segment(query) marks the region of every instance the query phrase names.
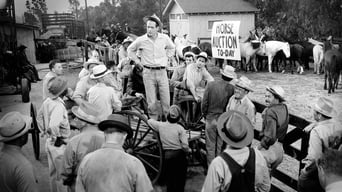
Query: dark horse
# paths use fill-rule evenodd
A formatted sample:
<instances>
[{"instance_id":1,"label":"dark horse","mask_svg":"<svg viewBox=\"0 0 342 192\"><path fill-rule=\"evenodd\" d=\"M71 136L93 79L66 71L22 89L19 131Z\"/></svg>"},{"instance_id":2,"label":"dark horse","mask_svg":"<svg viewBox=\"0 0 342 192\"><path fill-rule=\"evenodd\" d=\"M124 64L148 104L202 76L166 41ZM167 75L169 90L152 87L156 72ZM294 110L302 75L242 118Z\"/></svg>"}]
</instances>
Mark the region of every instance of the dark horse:
<instances>
[{"instance_id":1,"label":"dark horse","mask_svg":"<svg viewBox=\"0 0 342 192\"><path fill-rule=\"evenodd\" d=\"M342 69L342 54L339 50L333 49L331 48L331 44L328 42L326 42L325 45L325 49L328 50L324 53L325 73L325 78L324 89L328 89L328 93L334 92L336 87L336 89L337 89L340 72ZM328 87L327 86L327 79L328 81Z\"/></svg>"}]
</instances>

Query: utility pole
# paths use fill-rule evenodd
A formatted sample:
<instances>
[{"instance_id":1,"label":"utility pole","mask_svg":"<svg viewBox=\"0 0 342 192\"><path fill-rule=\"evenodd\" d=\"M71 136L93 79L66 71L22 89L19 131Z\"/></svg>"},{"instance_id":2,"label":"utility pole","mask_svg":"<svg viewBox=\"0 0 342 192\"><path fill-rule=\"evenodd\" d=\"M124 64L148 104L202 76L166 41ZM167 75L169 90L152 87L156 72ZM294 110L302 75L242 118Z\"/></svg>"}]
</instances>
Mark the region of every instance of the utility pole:
<instances>
[{"instance_id":1,"label":"utility pole","mask_svg":"<svg viewBox=\"0 0 342 192\"><path fill-rule=\"evenodd\" d=\"M88 13L87 0L85 0L85 4L86 14L86 20L87 24L85 25L87 25L87 29L86 29L88 37L89 35L89 24Z\"/></svg>"}]
</instances>

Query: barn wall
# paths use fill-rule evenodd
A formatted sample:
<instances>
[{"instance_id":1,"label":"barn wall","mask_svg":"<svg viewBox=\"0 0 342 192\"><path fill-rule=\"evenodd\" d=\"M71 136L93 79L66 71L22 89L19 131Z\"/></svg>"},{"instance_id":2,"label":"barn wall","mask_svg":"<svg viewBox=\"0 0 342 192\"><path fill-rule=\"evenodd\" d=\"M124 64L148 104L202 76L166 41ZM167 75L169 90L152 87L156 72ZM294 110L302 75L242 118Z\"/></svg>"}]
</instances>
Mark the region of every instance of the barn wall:
<instances>
[{"instance_id":1,"label":"barn wall","mask_svg":"<svg viewBox=\"0 0 342 192\"><path fill-rule=\"evenodd\" d=\"M243 13L241 14L217 15L193 15L189 17L189 26L191 39L197 41L199 37L200 38L210 38L211 36L211 29L209 29L209 21L211 24L215 21L221 21L230 20L234 21L238 20L241 21L240 24L240 36L243 37L249 35L249 31L255 28L255 14L253 13Z\"/></svg>"},{"instance_id":2,"label":"barn wall","mask_svg":"<svg viewBox=\"0 0 342 192\"><path fill-rule=\"evenodd\" d=\"M185 34L189 34L189 20L188 15L186 15L180 6L176 3L175 3L169 14L169 18L170 32L171 35L183 36ZM187 37L190 38L190 36Z\"/></svg>"}]
</instances>

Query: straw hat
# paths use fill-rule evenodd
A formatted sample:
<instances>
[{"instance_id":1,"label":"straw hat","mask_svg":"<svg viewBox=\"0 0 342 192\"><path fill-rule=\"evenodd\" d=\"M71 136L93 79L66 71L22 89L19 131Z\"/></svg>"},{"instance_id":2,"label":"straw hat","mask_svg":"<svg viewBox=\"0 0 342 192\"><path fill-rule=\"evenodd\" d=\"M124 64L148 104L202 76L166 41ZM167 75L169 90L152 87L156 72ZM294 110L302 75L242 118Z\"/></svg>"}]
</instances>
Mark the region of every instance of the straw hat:
<instances>
[{"instance_id":1,"label":"straw hat","mask_svg":"<svg viewBox=\"0 0 342 192\"><path fill-rule=\"evenodd\" d=\"M236 86L247 90L253 92L254 90L252 88L252 81L250 80L245 76L241 76L238 80L236 84L234 85Z\"/></svg>"},{"instance_id":2,"label":"straw hat","mask_svg":"<svg viewBox=\"0 0 342 192\"><path fill-rule=\"evenodd\" d=\"M155 14L154 14L151 16L146 17L146 21L151 20L155 22L156 22L159 27L162 27L162 23L158 16Z\"/></svg>"},{"instance_id":3,"label":"straw hat","mask_svg":"<svg viewBox=\"0 0 342 192\"><path fill-rule=\"evenodd\" d=\"M200 57L204 58L206 62L208 60L208 56L206 52L201 52L197 55L196 59L198 59Z\"/></svg>"},{"instance_id":4,"label":"straw hat","mask_svg":"<svg viewBox=\"0 0 342 192\"><path fill-rule=\"evenodd\" d=\"M331 117L335 117L337 112L336 111L334 108L334 102L331 100L325 97L320 97L317 102L314 106L314 110L326 116Z\"/></svg>"},{"instance_id":5,"label":"straw hat","mask_svg":"<svg viewBox=\"0 0 342 192\"><path fill-rule=\"evenodd\" d=\"M229 65L226 65L223 70L221 68L220 73L226 77L234 79L238 78L237 77L237 76L235 72L235 68Z\"/></svg>"},{"instance_id":6,"label":"straw hat","mask_svg":"<svg viewBox=\"0 0 342 192\"><path fill-rule=\"evenodd\" d=\"M186 52L185 54L184 52L184 57L188 57L192 56L194 59L196 57L194 53L192 52Z\"/></svg>"},{"instance_id":7,"label":"straw hat","mask_svg":"<svg viewBox=\"0 0 342 192\"><path fill-rule=\"evenodd\" d=\"M15 112L10 112L6 114L1 118L0 123L0 141L3 142L10 141L15 139L25 134L30 129L32 120L31 117L22 114L18 112L14 111Z\"/></svg>"},{"instance_id":8,"label":"straw hat","mask_svg":"<svg viewBox=\"0 0 342 192\"><path fill-rule=\"evenodd\" d=\"M266 87L266 90L270 92L276 97L280 100L280 102L286 101L285 100L284 95L285 97L285 92L283 88L277 85L275 85L271 87Z\"/></svg>"},{"instance_id":9,"label":"straw hat","mask_svg":"<svg viewBox=\"0 0 342 192\"><path fill-rule=\"evenodd\" d=\"M103 77L108 74L112 72L110 69L109 71L105 65L98 65L94 67L93 70L93 74L90 75L90 78L93 79L97 79Z\"/></svg>"},{"instance_id":10,"label":"straw hat","mask_svg":"<svg viewBox=\"0 0 342 192\"><path fill-rule=\"evenodd\" d=\"M133 39L132 38L128 36L127 39L126 37L122 43L123 44L128 43L132 43L133 41Z\"/></svg>"},{"instance_id":11,"label":"straw hat","mask_svg":"<svg viewBox=\"0 0 342 192\"><path fill-rule=\"evenodd\" d=\"M88 70L89 70L89 66L92 64L101 65L105 65L103 63L93 58L89 58L91 59L88 59L88 61L84 63L83 67Z\"/></svg>"},{"instance_id":12,"label":"straw hat","mask_svg":"<svg viewBox=\"0 0 342 192\"><path fill-rule=\"evenodd\" d=\"M100 130L106 132L111 130L107 130L113 128L112 130L118 129L127 133L127 139L131 138L133 136L133 132L130 126L129 125L128 118L120 114L112 114L108 116L107 120L100 122L98 126Z\"/></svg>"},{"instance_id":13,"label":"straw hat","mask_svg":"<svg viewBox=\"0 0 342 192\"><path fill-rule=\"evenodd\" d=\"M218 132L223 141L224 141L229 145L236 148L242 148L250 144L251 144L252 141L254 137L254 133L253 126L251 122L248 118L248 117L243 114L242 113L237 111L232 110L227 112L226 112L221 115L218 120L217 125Z\"/></svg>"},{"instance_id":14,"label":"straw hat","mask_svg":"<svg viewBox=\"0 0 342 192\"><path fill-rule=\"evenodd\" d=\"M71 110L76 117L83 120L94 124L98 124L100 121L101 120L97 117L101 114L100 113L98 109L95 105L85 101L81 103L80 106L73 106Z\"/></svg>"},{"instance_id":15,"label":"straw hat","mask_svg":"<svg viewBox=\"0 0 342 192\"><path fill-rule=\"evenodd\" d=\"M49 80L48 85L48 90L51 95L50 97L52 98L56 98L60 96L67 88L67 82L64 78L57 76L58 77L53 77Z\"/></svg>"}]
</instances>

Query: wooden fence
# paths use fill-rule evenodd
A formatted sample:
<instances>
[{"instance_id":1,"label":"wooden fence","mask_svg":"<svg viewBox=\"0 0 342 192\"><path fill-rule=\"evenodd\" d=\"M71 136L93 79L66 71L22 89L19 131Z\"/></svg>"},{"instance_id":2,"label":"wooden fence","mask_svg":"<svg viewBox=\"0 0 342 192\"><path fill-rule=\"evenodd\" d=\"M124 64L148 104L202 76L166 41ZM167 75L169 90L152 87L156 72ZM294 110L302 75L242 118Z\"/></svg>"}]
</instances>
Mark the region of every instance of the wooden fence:
<instances>
[{"instance_id":1,"label":"wooden fence","mask_svg":"<svg viewBox=\"0 0 342 192\"><path fill-rule=\"evenodd\" d=\"M298 173L299 177L300 170L305 166L301 162L302 159L306 157L308 148L309 135L302 130L307 126L312 123L302 118L292 114L290 114L289 124L295 127L286 134L283 144L283 146L285 153L300 162ZM280 170L276 169L272 174L272 176L285 184L292 189L297 190L297 178L293 178ZM266 106L253 100L254 104L258 113L262 113ZM297 141L301 139L301 144L300 149L299 149L290 145ZM279 192L283 190L274 185L272 185L272 192ZM259 132L258 130L254 130L254 138L260 141Z\"/></svg>"}]
</instances>

